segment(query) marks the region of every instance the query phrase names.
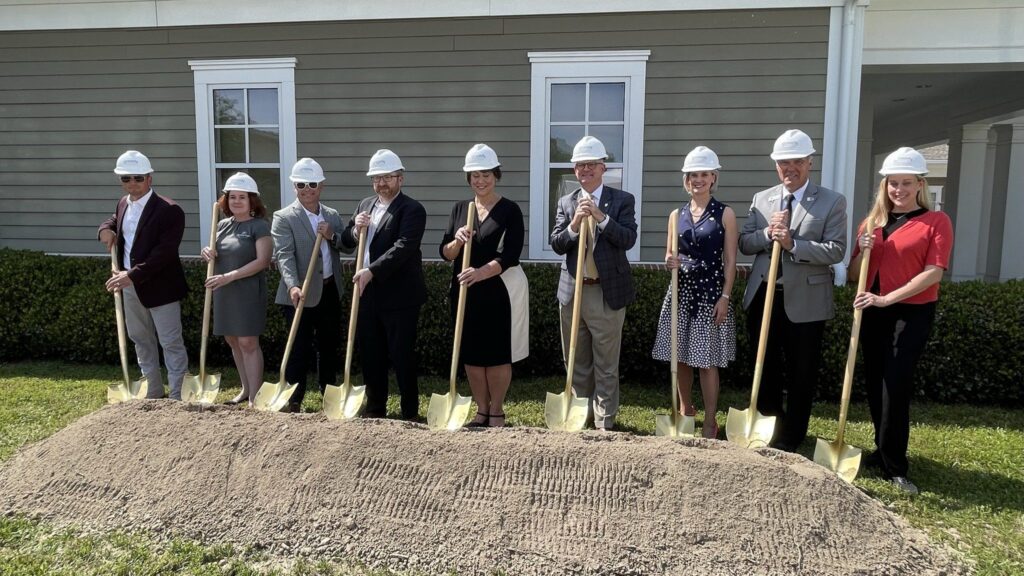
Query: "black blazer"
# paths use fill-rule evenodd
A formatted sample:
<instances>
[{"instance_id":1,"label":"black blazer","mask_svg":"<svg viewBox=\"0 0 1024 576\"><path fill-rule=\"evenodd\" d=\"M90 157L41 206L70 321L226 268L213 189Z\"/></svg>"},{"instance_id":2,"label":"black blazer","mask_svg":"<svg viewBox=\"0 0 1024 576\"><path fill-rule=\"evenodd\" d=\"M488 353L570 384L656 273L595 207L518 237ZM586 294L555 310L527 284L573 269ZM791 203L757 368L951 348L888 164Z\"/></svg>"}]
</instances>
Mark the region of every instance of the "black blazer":
<instances>
[{"instance_id":1,"label":"black blazer","mask_svg":"<svg viewBox=\"0 0 1024 576\"><path fill-rule=\"evenodd\" d=\"M183 210L173 200L154 193L141 214L130 256L131 267L128 272L140 301L147 309L182 300L187 292L187 286L178 251L184 233L185 217ZM124 238L121 225L127 206L127 196L123 196L118 203L115 213L101 224L98 231L109 230L115 232L119 268L123 265Z\"/></svg>"},{"instance_id":2,"label":"black blazer","mask_svg":"<svg viewBox=\"0 0 1024 576\"><path fill-rule=\"evenodd\" d=\"M390 204L370 242L369 251L370 261L363 264L374 274L366 289L373 290L378 309L389 310L422 305L426 300L426 291L422 267L421 243L425 228L426 218L425 208L418 202L401 191ZM363 212L371 212L377 196L372 196L361 200L341 236L341 242L347 248L357 248L359 238L355 233L355 216Z\"/></svg>"}]
</instances>

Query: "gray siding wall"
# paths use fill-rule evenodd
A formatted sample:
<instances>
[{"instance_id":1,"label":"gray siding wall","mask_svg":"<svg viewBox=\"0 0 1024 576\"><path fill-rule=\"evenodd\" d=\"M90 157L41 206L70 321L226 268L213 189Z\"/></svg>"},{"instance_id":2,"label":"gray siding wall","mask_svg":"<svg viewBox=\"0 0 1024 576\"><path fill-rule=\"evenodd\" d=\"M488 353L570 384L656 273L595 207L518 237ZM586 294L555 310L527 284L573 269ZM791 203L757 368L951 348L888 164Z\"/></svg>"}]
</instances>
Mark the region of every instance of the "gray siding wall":
<instances>
[{"instance_id":1,"label":"gray siding wall","mask_svg":"<svg viewBox=\"0 0 1024 576\"><path fill-rule=\"evenodd\" d=\"M428 221L423 254L433 258L453 201L470 196L461 169L464 152L475 142L488 142L502 157L504 176L498 190L529 210L530 51L648 49L642 235L642 260L662 260L666 215L684 200L679 170L685 153L700 143L712 147L723 160L720 195L743 218L752 193L778 182L768 155L775 137L789 127L803 128L819 144L823 132L828 25L828 9L802 10L740 11L269 25L169 29L0 34L0 245L68 253L100 253L94 227L110 214L121 191L111 172L114 160L126 148L142 149L154 162L156 190L179 201L188 215L182 254L197 254L199 246L193 79L187 60L297 56L296 91L298 155L318 158L328 173L324 201L347 214L370 191L365 173L368 157L381 146L396 150L407 168L406 191L426 205Z\"/></svg>"}]
</instances>

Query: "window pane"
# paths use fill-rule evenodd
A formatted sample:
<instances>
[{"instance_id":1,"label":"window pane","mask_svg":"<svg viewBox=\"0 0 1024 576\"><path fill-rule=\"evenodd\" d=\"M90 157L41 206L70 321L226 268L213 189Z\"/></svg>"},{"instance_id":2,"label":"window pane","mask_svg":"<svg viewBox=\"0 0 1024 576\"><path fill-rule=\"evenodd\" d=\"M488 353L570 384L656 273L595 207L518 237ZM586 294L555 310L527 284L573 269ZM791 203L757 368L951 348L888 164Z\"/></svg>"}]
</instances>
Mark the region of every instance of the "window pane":
<instances>
[{"instance_id":1,"label":"window pane","mask_svg":"<svg viewBox=\"0 0 1024 576\"><path fill-rule=\"evenodd\" d=\"M624 83L596 83L590 85L590 121L624 121Z\"/></svg>"},{"instance_id":2,"label":"window pane","mask_svg":"<svg viewBox=\"0 0 1024 576\"><path fill-rule=\"evenodd\" d=\"M261 128L252 128L248 129L249 137L250 163L278 163L280 159L279 150L279 133L278 129Z\"/></svg>"},{"instance_id":3,"label":"window pane","mask_svg":"<svg viewBox=\"0 0 1024 576\"><path fill-rule=\"evenodd\" d=\"M548 213L547 232L554 228L558 199L565 195L572 192L579 187L573 168L551 168L549 174L549 186Z\"/></svg>"},{"instance_id":4,"label":"window pane","mask_svg":"<svg viewBox=\"0 0 1024 576\"><path fill-rule=\"evenodd\" d=\"M570 162L573 147L584 135L584 127L581 125L576 126L554 125L550 127L550 162Z\"/></svg>"},{"instance_id":5,"label":"window pane","mask_svg":"<svg viewBox=\"0 0 1024 576\"><path fill-rule=\"evenodd\" d=\"M249 116L249 124L259 124L278 125L279 121L277 89L249 89L248 94Z\"/></svg>"},{"instance_id":6,"label":"window pane","mask_svg":"<svg viewBox=\"0 0 1024 576\"><path fill-rule=\"evenodd\" d=\"M245 151L245 128L216 128L214 137L216 150L215 161L219 163L242 163L246 162Z\"/></svg>"},{"instance_id":7,"label":"window pane","mask_svg":"<svg viewBox=\"0 0 1024 576\"><path fill-rule=\"evenodd\" d=\"M605 146L608 156L607 162L624 162L623 149L623 125L592 125L590 128L590 134L602 142Z\"/></svg>"},{"instance_id":8,"label":"window pane","mask_svg":"<svg viewBox=\"0 0 1024 576\"><path fill-rule=\"evenodd\" d=\"M240 125L245 123L244 107L243 102L243 90L239 89L233 89L229 90L213 90L215 124L222 125Z\"/></svg>"},{"instance_id":9,"label":"window pane","mask_svg":"<svg viewBox=\"0 0 1024 576\"><path fill-rule=\"evenodd\" d=\"M585 118L585 84L551 84L551 122L582 122Z\"/></svg>"},{"instance_id":10,"label":"window pane","mask_svg":"<svg viewBox=\"0 0 1024 576\"><path fill-rule=\"evenodd\" d=\"M617 188L621 190L623 186L622 179L623 172L622 168L608 168L603 177L603 184L612 187ZM637 191L633 191L634 195Z\"/></svg>"}]
</instances>

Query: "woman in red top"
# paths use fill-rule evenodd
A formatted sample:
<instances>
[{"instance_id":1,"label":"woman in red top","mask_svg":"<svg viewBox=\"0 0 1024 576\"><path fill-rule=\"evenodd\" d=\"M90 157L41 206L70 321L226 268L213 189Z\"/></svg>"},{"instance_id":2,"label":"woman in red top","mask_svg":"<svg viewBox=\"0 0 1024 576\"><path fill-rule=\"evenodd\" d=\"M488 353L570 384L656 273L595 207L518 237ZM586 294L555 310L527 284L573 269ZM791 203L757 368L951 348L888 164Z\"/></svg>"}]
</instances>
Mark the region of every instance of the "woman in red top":
<instances>
[{"instance_id":1,"label":"woman in red top","mask_svg":"<svg viewBox=\"0 0 1024 576\"><path fill-rule=\"evenodd\" d=\"M858 230L858 242L852 256L848 278L857 279L861 263L861 249L872 248L868 270L868 291L856 294L853 307L864 310L860 338L862 346L869 404L875 431L876 451L865 457L864 464L878 467L900 489L911 494L917 494L917 487L907 479L908 466L907 453L910 423L909 406L913 388L914 370L927 342L934 319L940 281L948 265L953 239L951 221L945 213L931 210L926 178L927 165L922 155L912 148L904 147L889 155L883 164L881 180L873 207Z\"/></svg>"}]
</instances>

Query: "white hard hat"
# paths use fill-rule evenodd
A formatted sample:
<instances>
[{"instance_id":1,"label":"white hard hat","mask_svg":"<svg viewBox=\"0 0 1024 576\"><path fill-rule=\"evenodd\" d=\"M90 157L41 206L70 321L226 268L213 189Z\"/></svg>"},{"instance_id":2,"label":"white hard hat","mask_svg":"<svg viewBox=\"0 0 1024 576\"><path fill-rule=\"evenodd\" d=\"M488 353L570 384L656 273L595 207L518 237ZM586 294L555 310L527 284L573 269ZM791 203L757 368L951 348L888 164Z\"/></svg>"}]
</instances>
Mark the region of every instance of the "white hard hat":
<instances>
[{"instance_id":1,"label":"white hard hat","mask_svg":"<svg viewBox=\"0 0 1024 576\"><path fill-rule=\"evenodd\" d=\"M705 146L698 146L686 155L682 169L682 172L687 173L703 171L712 171L722 169L718 157L711 149Z\"/></svg>"},{"instance_id":2,"label":"white hard hat","mask_svg":"<svg viewBox=\"0 0 1024 576\"><path fill-rule=\"evenodd\" d=\"M247 174L242 172L238 172L229 177L226 181L222 190L223 192L234 191L241 191L249 193L260 194L258 189L257 184L253 178Z\"/></svg>"},{"instance_id":3,"label":"white hard hat","mask_svg":"<svg viewBox=\"0 0 1024 576\"><path fill-rule=\"evenodd\" d=\"M296 162L292 169L289 179L293 182L314 182L319 183L325 180L323 169L316 161L310 158L303 158Z\"/></svg>"},{"instance_id":4,"label":"white hard hat","mask_svg":"<svg viewBox=\"0 0 1024 576\"><path fill-rule=\"evenodd\" d=\"M495 152L492 148L485 144L480 143L475 145L467 152L463 169L466 172L491 170L501 165Z\"/></svg>"},{"instance_id":5,"label":"white hard hat","mask_svg":"<svg viewBox=\"0 0 1024 576\"><path fill-rule=\"evenodd\" d=\"M387 149L380 149L370 158L367 176L381 175L403 170L404 168L398 155Z\"/></svg>"},{"instance_id":6,"label":"white hard hat","mask_svg":"<svg viewBox=\"0 0 1024 576\"><path fill-rule=\"evenodd\" d=\"M923 175L928 173L927 163L923 155L914 149L909 147L901 147L896 151L887 156L879 173L880 175L903 174L912 174Z\"/></svg>"},{"instance_id":7,"label":"white hard hat","mask_svg":"<svg viewBox=\"0 0 1024 576\"><path fill-rule=\"evenodd\" d=\"M591 136L584 136L575 146L573 150L573 154L570 161L574 163L590 161L603 160L608 157L605 147L601 141Z\"/></svg>"},{"instance_id":8,"label":"white hard hat","mask_svg":"<svg viewBox=\"0 0 1024 576\"><path fill-rule=\"evenodd\" d=\"M770 156L774 161L807 157L815 153L810 137L800 130L792 129L782 134L775 142L772 154Z\"/></svg>"},{"instance_id":9,"label":"white hard hat","mask_svg":"<svg viewBox=\"0 0 1024 576\"><path fill-rule=\"evenodd\" d=\"M150 174L154 171L148 158L140 152L133 150L128 150L118 158L115 166L114 173L120 175L135 175Z\"/></svg>"}]
</instances>

